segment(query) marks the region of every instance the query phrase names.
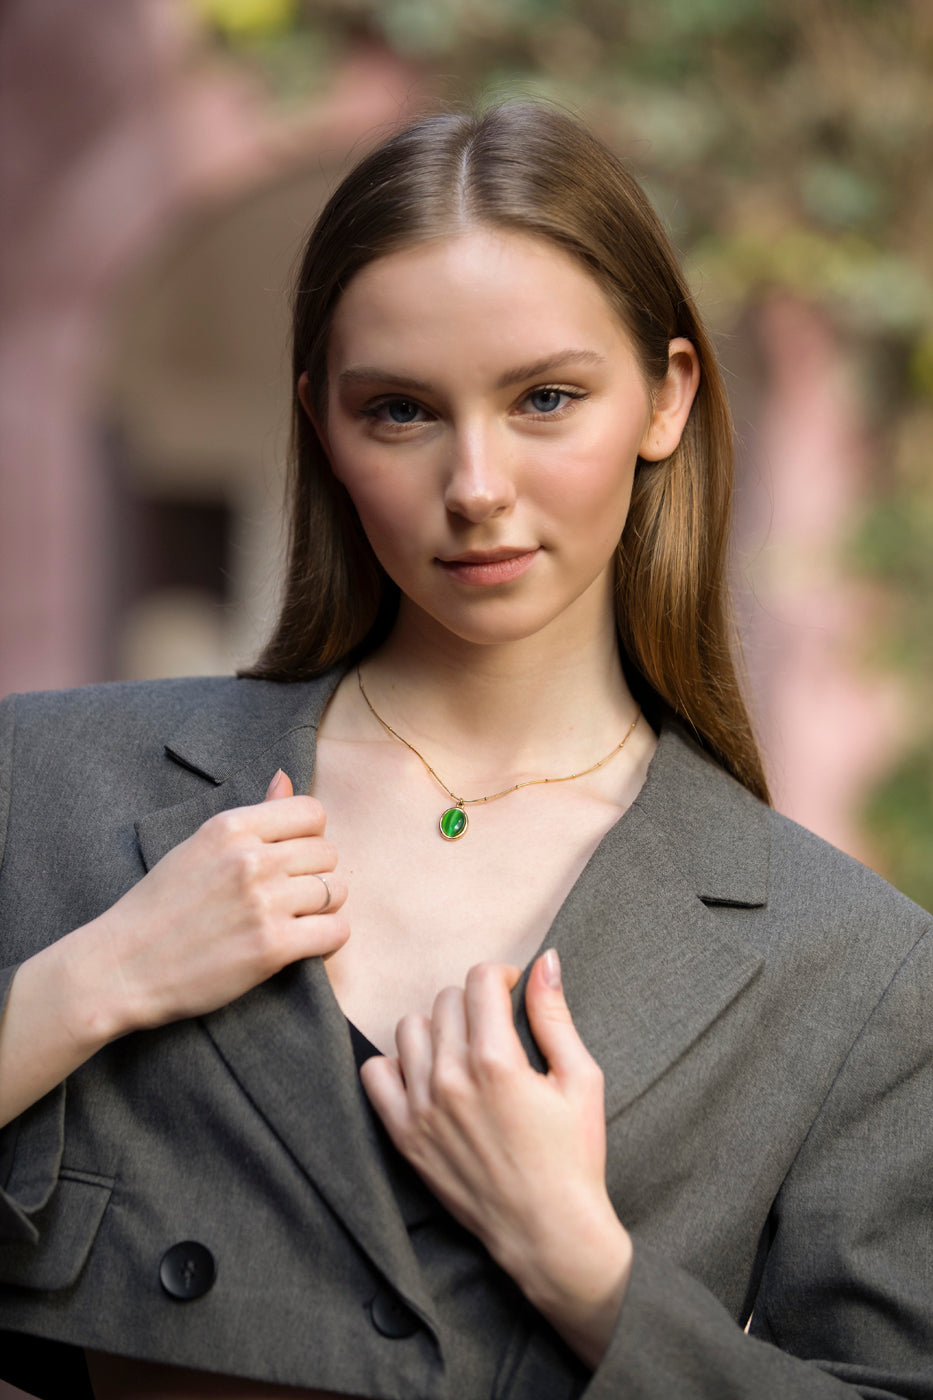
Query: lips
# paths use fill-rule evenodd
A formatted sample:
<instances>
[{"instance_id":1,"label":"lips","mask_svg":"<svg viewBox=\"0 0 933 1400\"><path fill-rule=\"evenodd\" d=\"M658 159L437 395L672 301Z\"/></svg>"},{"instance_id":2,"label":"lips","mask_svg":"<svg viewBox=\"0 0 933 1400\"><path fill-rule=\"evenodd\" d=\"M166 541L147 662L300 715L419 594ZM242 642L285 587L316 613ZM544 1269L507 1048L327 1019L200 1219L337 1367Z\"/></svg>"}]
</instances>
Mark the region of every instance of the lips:
<instances>
[{"instance_id":1,"label":"lips","mask_svg":"<svg viewBox=\"0 0 933 1400\"><path fill-rule=\"evenodd\" d=\"M460 582L473 585L493 585L508 582L524 574L533 564L539 552L538 548L528 549L504 547L494 551L469 551L451 560L437 559L437 563L446 574Z\"/></svg>"}]
</instances>

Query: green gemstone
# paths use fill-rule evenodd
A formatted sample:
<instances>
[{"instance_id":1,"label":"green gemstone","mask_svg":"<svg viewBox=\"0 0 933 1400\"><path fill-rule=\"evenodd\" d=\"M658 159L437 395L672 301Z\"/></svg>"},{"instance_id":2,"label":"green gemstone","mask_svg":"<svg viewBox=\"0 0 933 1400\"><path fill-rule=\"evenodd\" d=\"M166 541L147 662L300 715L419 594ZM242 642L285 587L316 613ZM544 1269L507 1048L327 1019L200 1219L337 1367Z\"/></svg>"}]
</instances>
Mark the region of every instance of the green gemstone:
<instances>
[{"instance_id":1,"label":"green gemstone","mask_svg":"<svg viewBox=\"0 0 933 1400\"><path fill-rule=\"evenodd\" d=\"M452 841L456 840L463 836L467 829L468 823L467 813L460 807L454 806L445 810L439 819L439 829L442 836L445 840Z\"/></svg>"}]
</instances>

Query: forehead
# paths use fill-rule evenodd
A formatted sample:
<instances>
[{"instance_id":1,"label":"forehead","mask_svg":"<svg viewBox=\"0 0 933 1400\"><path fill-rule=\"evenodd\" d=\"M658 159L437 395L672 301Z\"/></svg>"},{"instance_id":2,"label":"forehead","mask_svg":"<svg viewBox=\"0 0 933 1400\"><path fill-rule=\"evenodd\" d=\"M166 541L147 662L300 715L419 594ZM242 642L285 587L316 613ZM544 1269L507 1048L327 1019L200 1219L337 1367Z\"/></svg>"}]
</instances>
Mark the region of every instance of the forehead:
<instances>
[{"instance_id":1,"label":"forehead","mask_svg":"<svg viewBox=\"0 0 933 1400\"><path fill-rule=\"evenodd\" d=\"M534 359L567 345L609 354L630 348L626 330L594 277L569 253L542 238L521 232L472 226L461 232L413 245L374 260L355 275L338 304L332 325L328 361L332 369L362 355L367 362L374 356L411 359L443 355L444 359Z\"/></svg>"}]
</instances>

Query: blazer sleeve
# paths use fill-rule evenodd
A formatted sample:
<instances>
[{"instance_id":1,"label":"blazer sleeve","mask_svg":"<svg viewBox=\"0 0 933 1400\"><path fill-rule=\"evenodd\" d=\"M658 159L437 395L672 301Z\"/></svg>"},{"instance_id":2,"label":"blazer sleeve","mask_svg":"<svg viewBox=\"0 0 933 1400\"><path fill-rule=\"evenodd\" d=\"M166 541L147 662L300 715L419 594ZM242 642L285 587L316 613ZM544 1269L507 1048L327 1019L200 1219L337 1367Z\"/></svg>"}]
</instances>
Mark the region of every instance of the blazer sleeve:
<instances>
[{"instance_id":1,"label":"blazer sleeve","mask_svg":"<svg viewBox=\"0 0 933 1400\"><path fill-rule=\"evenodd\" d=\"M0 872L2 869L12 792L12 779L13 747L15 727L15 696L9 696L0 702ZM0 966L3 962L2 951L2 942L0 942ZM5 996L0 983L0 998ZM1 1009L4 1001L0 999Z\"/></svg>"},{"instance_id":2,"label":"blazer sleeve","mask_svg":"<svg viewBox=\"0 0 933 1400\"><path fill-rule=\"evenodd\" d=\"M931 1400L933 1389L933 1031L929 989L933 984L933 930L928 929L903 963L853 1045L785 1181L772 1212L772 1235L747 1336L713 1295L655 1248L636 1243L631 1281L607 1354L584 1392L585 1400L646 1400L669 1395L686 1400L834 1400Z\"/></svg>"},{"instance_id":3,"label":"blazer sleeve","mask_svg":"<svg viewBox=\"0 0 933 1400\"><path fill-rule=\"evenodd\" d=\"M57 1183L63 1148L65 1088L62 1084L31 1110L0 1130L0 1244L37 1244L40 1232L33 1218L47 1203ZM5 1380L47 1400L92 1400L92 1393L82 1350L53 1341L2 1331L0 1335L0 1372ZM16 696L9 696L0 703L0 878L11 806ZM0 929L0 1019L3 1012L17 965L6 966L4 930ZM30 1140L29 1153L16 1152L20 1138Z\"/></svg>"},{"instance_id":4,"label":"blazer sleeve","mask_svg":"<svg viewBox=\"0 0 933 1400\"><path fill-rule=\"evenodd\" d=\"M0 1130L0 1243L36 1243L40 1234L32 1218L48 1203L57 1182L63 1149L65 1087L63 1083L17 1119ZM9 696L0 703L0 879L11 807L16 696ZM6 965L9 946L0 927L0 1018L3 1012L17 965ZM29 1151L17 1150L17 1146L28 1139Z\"/></svg>"}]
</instances>

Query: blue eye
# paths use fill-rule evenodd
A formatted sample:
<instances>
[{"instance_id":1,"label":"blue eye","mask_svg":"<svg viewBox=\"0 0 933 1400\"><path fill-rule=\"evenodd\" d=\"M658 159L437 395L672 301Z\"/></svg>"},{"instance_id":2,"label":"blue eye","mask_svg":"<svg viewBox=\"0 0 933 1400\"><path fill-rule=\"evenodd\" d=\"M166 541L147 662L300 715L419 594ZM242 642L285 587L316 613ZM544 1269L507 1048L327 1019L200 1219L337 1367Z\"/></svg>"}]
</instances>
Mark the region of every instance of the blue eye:
<instances>
[{"instance_id":1,"label":"blue eye","mask_svg":"<svg viewBox=\"0 0 933 1400\"><path fill-rule=\"evenodd\" d=\"M567 401L577 397L567 391L552 387L544 387L533 390L528 394L527 401L536 413L549 414L564 408Z\"/></svg>"}]
</instances>

